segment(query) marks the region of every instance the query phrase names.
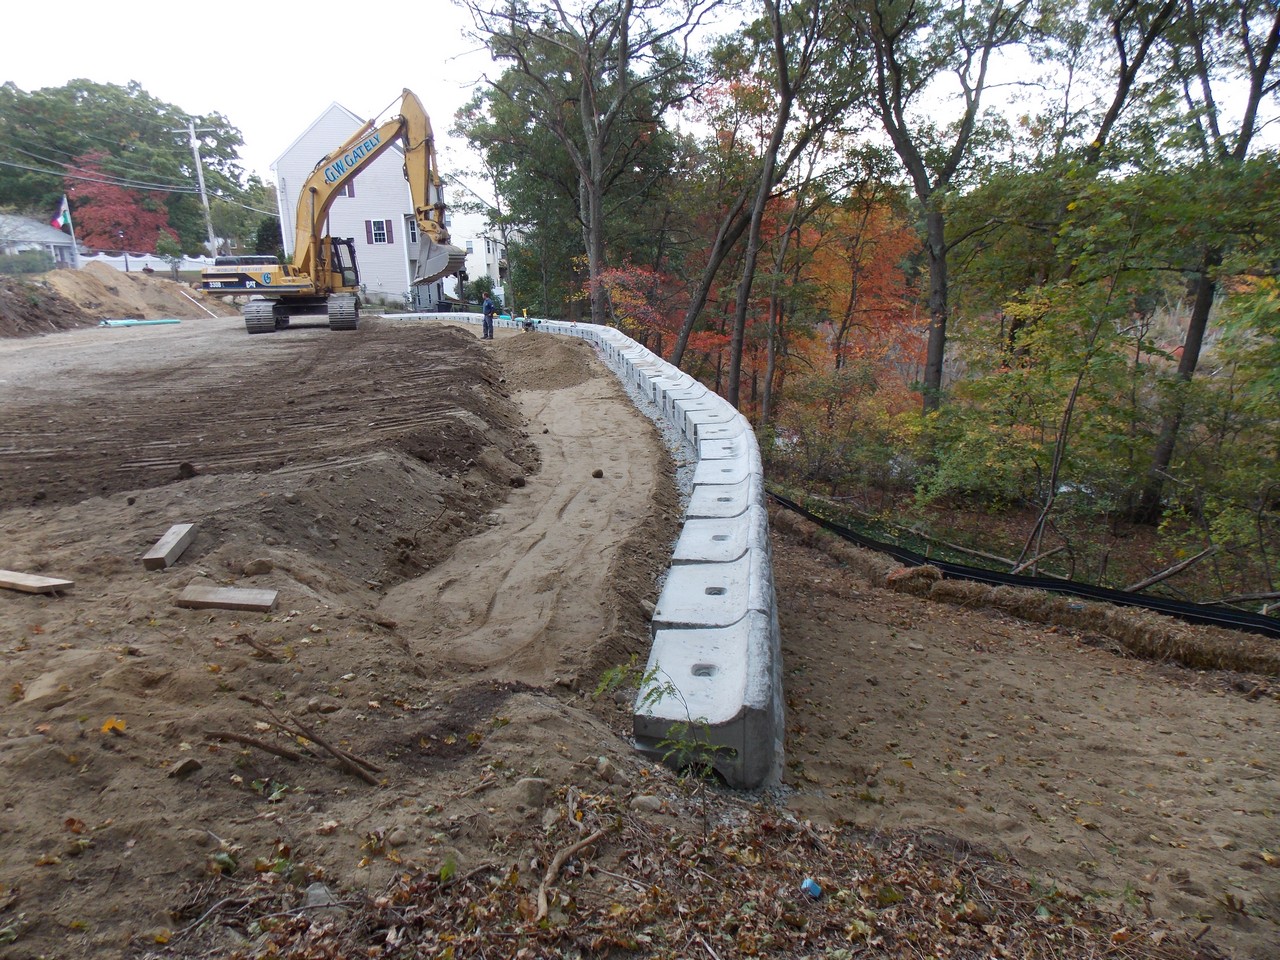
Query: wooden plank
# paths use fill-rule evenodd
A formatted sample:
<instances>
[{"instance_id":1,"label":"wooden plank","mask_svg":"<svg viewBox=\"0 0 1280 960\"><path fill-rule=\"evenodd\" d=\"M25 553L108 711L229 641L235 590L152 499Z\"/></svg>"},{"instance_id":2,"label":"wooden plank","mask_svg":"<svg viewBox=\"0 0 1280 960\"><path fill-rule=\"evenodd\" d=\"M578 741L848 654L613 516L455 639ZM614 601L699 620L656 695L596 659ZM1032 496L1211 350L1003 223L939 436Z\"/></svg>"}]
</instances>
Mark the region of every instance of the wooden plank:
<instances>
[{"instance_id":1,"label":"wooden plank","mask_svg":"<svg viewBox=\"0 0 1280 960\"><path fill-rule=\"evenodd\" d=\"M0 587L31 593L51 593L65 590L73 586L74 581L62 579L46 577L5 570L0 570Z\"/></svg>"},{"instance_id":2,"label":"wooden plank","mask_svg":"<svg viewBox=\"0 0 1280 960\"><path fill-rule=\"evenodd\" d=\"M197 609L215 608L259 612L267 612L274 608L278 592L273 590L215 587L193 584L186 587L175 603L181 607Z\"/></svg>"},{"instance_id":3,"label":"wooden plank","mask_svg":"<svg viewBox=\"0 0 1280 960\"><path fill-rule=\"evenodd\" d=\"M173 525L142 559L143 566L149 570L164 569L176 561L194 539L196 526L193 522Z\"/></svg>"}]
</instances>

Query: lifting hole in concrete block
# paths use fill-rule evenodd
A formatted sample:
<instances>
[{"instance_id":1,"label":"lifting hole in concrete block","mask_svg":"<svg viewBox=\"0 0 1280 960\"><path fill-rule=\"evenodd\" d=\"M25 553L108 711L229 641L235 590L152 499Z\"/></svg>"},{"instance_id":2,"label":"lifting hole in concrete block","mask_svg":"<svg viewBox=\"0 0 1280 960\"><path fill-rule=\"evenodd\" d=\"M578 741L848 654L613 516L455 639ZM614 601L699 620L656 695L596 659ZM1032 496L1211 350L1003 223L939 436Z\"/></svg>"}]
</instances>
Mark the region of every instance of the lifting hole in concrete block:
<instances>
[{"instance_id":1,"label":"lifting hole in concrete block","mask_svg":"<svg viewBox=\"0 0 1280 960\"><path fill-rule=\"evenodd\" d=\"M727 534L714 534L711 539L716 542L721 542L728 541L731 537Z\"/></svg>"},{"instance_id":2,"label":"lifting hole in concrete block","mask_svg":"<svg viewBox=\"0 0 1280 960\"><path fill-rule=\"evenodd\" d=\"M725 595L727 591L725 587L707 587L704 591L706 595L713 596L718 596Z\"/></svg>"},{"instance_id":3,"label":"lifting hole in concrete block","mask_svg":"<svg viewBox=\"0 0 1280 960\"><path fill-rule=\"evenodd\" d=\"M692 666L691 670L691 674L696 677L713 677L718 670L714 665L705 663L697 663Z\"/></svg>"},{"instance_id":4,"label":"lifting hole in concrete block","mask_svg":"<svg viewBox=\"0 0 1280 960\"><path fill-rule=\"evenodd\" d=\"M732 498L723 496L716 498L717 502L728 503L732 501Z\"/></svg>"}]
</instances>

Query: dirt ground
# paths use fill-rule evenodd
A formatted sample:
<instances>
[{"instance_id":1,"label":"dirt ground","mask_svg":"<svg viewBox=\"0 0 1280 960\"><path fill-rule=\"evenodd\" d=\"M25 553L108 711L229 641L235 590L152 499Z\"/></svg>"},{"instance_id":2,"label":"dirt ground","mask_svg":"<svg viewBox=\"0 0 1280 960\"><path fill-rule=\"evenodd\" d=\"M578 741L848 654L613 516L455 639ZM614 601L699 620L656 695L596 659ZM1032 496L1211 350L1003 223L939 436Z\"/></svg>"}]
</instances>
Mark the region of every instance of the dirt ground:
<instances>
[{"instance_id":1,"label":"dirt ground","mask_svg":"<svg viewBox=\"0 0 1280 960\"><path fill-rule=\"evenodd\" d=\"M377 895L412 865L467 876L496 862L527 863L564 797L665 798L648 816L670 822L679 808L672 778L634 755L625 740L627 702L587 697L603 670L644 652L648 617L679 513L662 445L583 342L503 331L486 346L467 328L370 318L351 336L313 327L249 338L237 318L213 318L193 307L176 326L89 329L0 342L0 568L75 580L59 597L0 591L0 957L225 956L256 942L239 914L273 875L337 896ZM1280 842L1276 828L1280 701L1269 692L1251 699L1228 678L1125 659L1102 639L886 591L831 555L802 524L778 518L774 544L789 705L786 785L766 798L722 797L727 810L766 799L820 825L918 831L1104 905L1197 936L1206 956L1273 957L1280 942ZM191 582L278 590L278 606L269 614L177 608L173 600ZM147 572L138 558L178 522L198 524L196 540L172 568ZM614 850L608 864L628 872L636 851Z\"/></svg>"}]
</instances>

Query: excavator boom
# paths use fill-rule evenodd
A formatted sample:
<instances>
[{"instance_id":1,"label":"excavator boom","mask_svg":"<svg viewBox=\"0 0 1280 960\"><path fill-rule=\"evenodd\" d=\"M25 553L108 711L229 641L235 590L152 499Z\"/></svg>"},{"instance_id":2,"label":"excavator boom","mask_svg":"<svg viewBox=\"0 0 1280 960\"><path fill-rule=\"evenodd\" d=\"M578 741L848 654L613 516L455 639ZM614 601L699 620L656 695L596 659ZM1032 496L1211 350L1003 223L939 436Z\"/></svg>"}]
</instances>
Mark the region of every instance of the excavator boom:
<instances>
[{"instance_id":1,"label":"excavator boom","mask_svg":"<svg viewBox=\"0 0 1280 960\"><path fill-rule=\"evenodd\" d=\"M452 244L445 223L445 206L430 120L417 96L407 89L402 91L399 113L380 125L367 121L337 148L320 160L301 188L296 208L294 257L291 265L244 263L245 258L222 258L203 274L203 286L212 292L253 295L242 310L249 333L270 332L288 324L290 314L327 313L331 329L355 329L358 322L360 283L353 240L328 236L327 222L330 209L346 184L396 143L401 143L404 154L404 173L409 186L419 241L412 282L416 286L458 273L465 267L466 252Z\"/></svg>"}]
</instances>

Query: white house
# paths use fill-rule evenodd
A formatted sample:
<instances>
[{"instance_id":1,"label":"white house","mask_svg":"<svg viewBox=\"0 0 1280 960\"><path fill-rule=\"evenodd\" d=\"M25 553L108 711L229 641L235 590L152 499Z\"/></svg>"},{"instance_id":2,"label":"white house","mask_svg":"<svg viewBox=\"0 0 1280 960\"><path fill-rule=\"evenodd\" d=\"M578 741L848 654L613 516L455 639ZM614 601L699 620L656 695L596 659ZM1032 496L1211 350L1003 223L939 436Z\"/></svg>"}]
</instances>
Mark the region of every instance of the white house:
<instances>
[{"instance_id":1,"label":"white house","mask_svg":"<svg viewBox=\"0 0 1280 960\"><path fill-rule=\"evenodd\" d=\"M404 155L399 142L365 166L356 177L347 183L334 201L329 214L329 235L354 238L361 283L367 296L403 305L409 297L416 310L446 309L457 288L455 277L416 287L411 284L418 247L418 237L408 185L403 173ZM271 166L276 178L279 211L286 255L294 255L297 196L318 162L346 140L365 120L335 102L304 130Z\"/></svg>"},{"instance_id":2,"label":"white house","mask_svg":"<svg viewBox=\"0 0 1280 960\"><path fill-rule=\"evenodd\" d=\"M503 303L507 304L506 288L507 266L505 247L482 213L460 212L451 215L452 224L450 228L454 244L465 249L467 253L466 267L468 278L473 281L486 274L494 283L494 289Z\"/></svg>"},{"instance_id":3,"label":"white house","mask_svg":"<svg viewBox=\"0 0 1280 960\"><path fill-rule=\"evenodd\" d=\"M72 238L62 230L29 218L0 213L0 254L12 255L32 250L42 250L49 254L56 266L76 266L76 259Z\"/></svg>"}]
</instances>

